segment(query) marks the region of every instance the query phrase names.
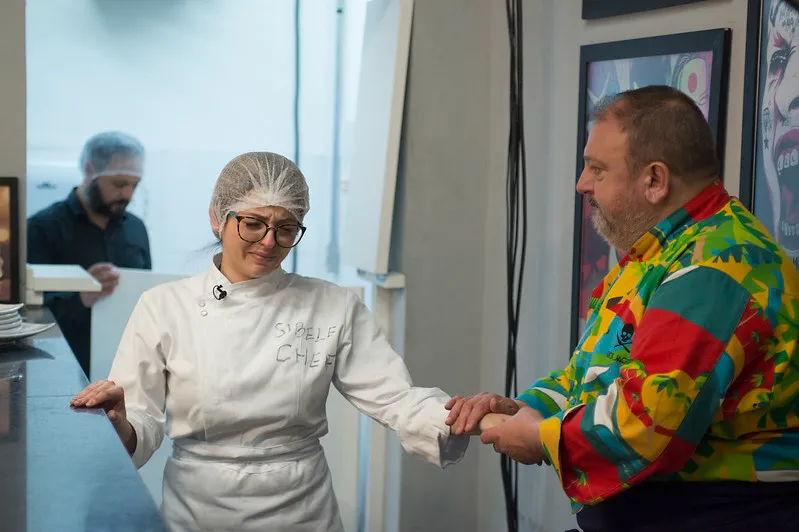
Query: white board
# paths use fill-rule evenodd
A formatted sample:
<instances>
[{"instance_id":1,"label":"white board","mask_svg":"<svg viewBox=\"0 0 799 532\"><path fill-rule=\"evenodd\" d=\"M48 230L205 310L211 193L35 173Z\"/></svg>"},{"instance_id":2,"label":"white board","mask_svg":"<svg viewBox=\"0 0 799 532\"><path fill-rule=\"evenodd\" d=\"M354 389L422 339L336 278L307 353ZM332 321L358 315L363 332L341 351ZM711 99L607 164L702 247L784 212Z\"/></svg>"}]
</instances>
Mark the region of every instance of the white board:
<instances>
[{"instance_id":1,"label":"white board","mask_svg":"<svg viewBox=\"0 0 799 532\"><path fill-rule=\"evenodd\" d=\"M158 273L142 270L120 268L120 283L112 295L97 301L92 312L90 381L107 378L118 346L130 315L143 292L157 285L180 279L182 276ZM329 432L321 441L327 457L345 530L349 532L356 532L358 519L358 481L359 429L360 413L345 400L332 386L326 404ZM172 441L165 436L162 445L139 471L141 477L156 504L161 506L163 473L166 462L172 451ZM363 299L363 288L351 288Z\"/></svg>"},{"instance_id":2,"label":"white board","mask_svg":"<svg viewBox=\"0 0 799 532\"><path fill-rule=\"evenodd\" d=\"M155 286L180 279L184 276L169 274L161 274L145 270L119 268L120 276L120 283L112 295L99 300L92 309L91 336L91 355L90 382L107 378L117 349L128 320L142 293ZM162 498L162 483L164 466L172 451L172 442L165 436L162 445L139 471L141 477L156 504L160 506Z\"/></svg>"},{"instance_id":3,"label":"white board","mask_svg":"<svg viewBox=\"0 0 799 532\"><path fill-rule=\"evenodd\" d=\"M413 0L373 0L367 3L355 123L353 127L350 174L345 193L347 208L344 214L342 237L342 259L344 263L371 273L388 273L389 252L404 103L413 9Z\"/></svg>"}]
</instances>

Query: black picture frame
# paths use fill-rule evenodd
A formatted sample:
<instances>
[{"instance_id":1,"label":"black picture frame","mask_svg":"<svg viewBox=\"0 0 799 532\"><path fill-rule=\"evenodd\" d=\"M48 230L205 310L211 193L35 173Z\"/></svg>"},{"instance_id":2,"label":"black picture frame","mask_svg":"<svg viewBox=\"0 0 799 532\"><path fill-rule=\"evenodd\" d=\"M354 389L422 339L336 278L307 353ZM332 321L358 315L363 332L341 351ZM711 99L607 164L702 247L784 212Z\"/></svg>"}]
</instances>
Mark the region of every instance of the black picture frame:
<instances>
[{"instance_id":1,"label":"black picture frame","mask_svg":"<svg viewBox=\"0 0 799 532\"><path fill-rule=\"evenodd\" d=\"M744 97L744 102L754 102L754 105L744 105L742 111L742 133L739 199L750 211L753 205L757 133L757 110L760 106L759 87L759 82L761 19L764 8L764 0L749 0L747 7L747 18L745 52Z\"/></svg>"},{"instance_id":2,"label":"black picture frame","mask_svg":"<svg viewBox=\"0 0 799 532\"><path fill-rule=\"evenodd\" d=\"M0 177L0 257L2 261L0 265L0 304L21 303L21 291L22 281L20 271L20 251L21 247L19 221L19 186L17 177ZM2 237L5 230L9 231L7 244L3 241Z\"/></svg>"},{"instance_id":3,"label":"black picture frame","mask_svg":"<svg viewBox=\"0 0 799 532\"><path fill-rule=\"evenodd\" d=\"M784 132L766 131L762 129L765 115L769 115L768 123L785 123L781 127L799 133L799 124L795 124L781 112L778 105L772 100L773 109L768 113L763 99L771 99L770 90L781 90L782 80L772 89L767 89L769 64L764 63L764 51L769 38L769 10L778 3L787 5L799 15L799 2L795 0L749 0L747 6L746 47L744 72L744 103L742 111L742 130L739 199L761 222L785 249L795 264L799 264L793 238L781 232L782 222L779 211L774 211L774 198L769 196L774 190L781 190L781 184L779 180L778 160L776 151L772 154L773 164L767 169L765 151L768 145L780 146L780 137L785 137ZM791 101L799 101L799 87L787 86L787 90L794 90ZM772 116L772 112L779 112L781 118ZM789 117L796 112L792 108ZM777 182L769 185L769 179ZM763 135L767 138L764 144Z\"/></svg>"},{"instance_id":4,"label":"black picture frame","mask_svg":"<svg viewBox=\"0 0 799 532\"><path fill-rule=\"evenodd\" d=\"M723 165L725 139L731 32L728 28L706 30L581 46L580 57L578 125L575 184L579 179L583 166L583 151L587 140L589 123L589 69L593 63L610 61L651 59L665 62L675 56L681 58L701 54L712 54L708 86L707 119L715 136L718 156ZM590 274L588 282L583 280L584 260L582 254L584 236L594 242L600 238L585 215L582 194L575 193L572 288L571 347L576 346L582 332L580 320L584 317L581 307L586 308L592 286ZM595 276L600 280L610 270L608 266L603 273L600 266ZM586 284L590 285L587 291L582 289Z\"/></svg>"},{"instance_id":5,"label":"black picture frame","mask_svg":"<svg viewBox=\"0 0 799 532\"><path fill-rule=\"evenodd\" d=\"M700 2L706 0L583 0L582 9L582 18L585 20L592 20L664 8L671 7Z\"/></svg>"}]
</instances>

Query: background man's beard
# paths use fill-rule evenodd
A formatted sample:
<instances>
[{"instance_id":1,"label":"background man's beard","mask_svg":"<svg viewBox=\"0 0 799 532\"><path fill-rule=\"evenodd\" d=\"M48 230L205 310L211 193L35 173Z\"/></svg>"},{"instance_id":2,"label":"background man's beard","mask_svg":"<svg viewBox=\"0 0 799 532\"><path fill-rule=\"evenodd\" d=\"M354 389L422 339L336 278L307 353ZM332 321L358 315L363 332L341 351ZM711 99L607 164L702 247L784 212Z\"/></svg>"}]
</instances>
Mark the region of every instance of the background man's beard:
<instances>
[{"instance_id":1,"label":"background man's beard","mask_svg":"<svg viewBox=\"0 0 799 532\"><path fill-rule=\"evenodd\" d=\"M99 185L95 179L90 185L87 191L87 199L90 210L96 214L113 219L121 218L125 213L126 208L129 202L124 200L113 202L109 204L104 202L100 190Z\"/></svg>"}]
</instances>

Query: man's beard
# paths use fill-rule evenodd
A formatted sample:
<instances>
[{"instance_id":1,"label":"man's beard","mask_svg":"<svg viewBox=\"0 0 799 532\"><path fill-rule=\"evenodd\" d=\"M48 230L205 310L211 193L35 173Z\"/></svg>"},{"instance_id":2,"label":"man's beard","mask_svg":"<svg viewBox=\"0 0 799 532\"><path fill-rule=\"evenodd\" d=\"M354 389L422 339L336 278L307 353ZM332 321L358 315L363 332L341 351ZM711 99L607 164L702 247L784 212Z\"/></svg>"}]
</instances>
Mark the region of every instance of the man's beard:
<instances>
[{"instance_id":1,"label":"man's beard","mask_svg":"<svg viewBox=\"0 0 799 532\"><path fill-rule=\"evenodd\" d=\"M124 200L120 200L112 203L107 203L103 200L99 186L95 179L89 186L87 192L87 199L89 208L93 213L113 219L119 219L124 216L126 208L129 202Z\"/></svg>"},{"instance_id":2,"label":"man's beard","mask_svg":"<svg viewBox=\"0 0 799 532\"><path fill-rule=\"evenodd\" d=\"M597 233L605 239L610 245L626 254L630 252L637 241L650 229L655 225L652 216L637 207L630 201L626 202L627 208L620 215L613 217L607 215L593 197L588 197L587 200L594 209L592 216L592 224Z\"/></svg>"}]
</instances>

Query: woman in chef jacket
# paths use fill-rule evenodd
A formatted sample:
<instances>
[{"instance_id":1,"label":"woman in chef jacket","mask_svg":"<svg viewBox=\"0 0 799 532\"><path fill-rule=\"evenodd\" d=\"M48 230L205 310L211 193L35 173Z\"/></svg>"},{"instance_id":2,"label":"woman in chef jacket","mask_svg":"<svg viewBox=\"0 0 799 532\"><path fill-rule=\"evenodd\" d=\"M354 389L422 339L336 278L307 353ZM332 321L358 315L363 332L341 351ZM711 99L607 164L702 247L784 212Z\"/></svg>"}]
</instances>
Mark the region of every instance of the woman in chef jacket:
<instances>
[{"instance_id":1,"label":"woman in chef jacket","mask_svg":"<svg viewBox=\"0 0 799 532\"><path fill-rule=\"evenodd\" d=\"M209 211L211 226L223 247L205 272L190 278L158 286L143 294L129 319L108 379L90 384L70 402L75 407L104 407L137 467L141 467L161 444L165 429L175 447L165 469L162 512L171 530L340 531L342 526L326 460L319 439L327 433L325 405L331 383L358 409L396 432L405 450L443 467L459 460L467 448L468 436L451 436L444 406L450 397L437 388L414 388L404 363L392 349L369 311L351 291L320 280L284 272L280 265L307 229L301 224L310 206L306 180L294 163L275 153L259 152L240 155L225 166L215 186Z\"/></svg>"}]
</instances>

